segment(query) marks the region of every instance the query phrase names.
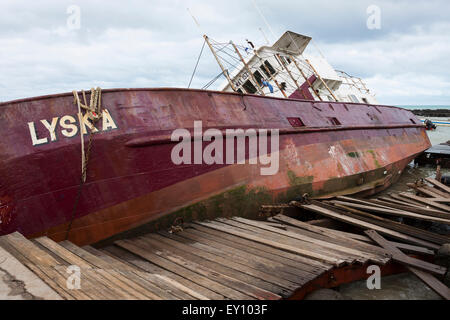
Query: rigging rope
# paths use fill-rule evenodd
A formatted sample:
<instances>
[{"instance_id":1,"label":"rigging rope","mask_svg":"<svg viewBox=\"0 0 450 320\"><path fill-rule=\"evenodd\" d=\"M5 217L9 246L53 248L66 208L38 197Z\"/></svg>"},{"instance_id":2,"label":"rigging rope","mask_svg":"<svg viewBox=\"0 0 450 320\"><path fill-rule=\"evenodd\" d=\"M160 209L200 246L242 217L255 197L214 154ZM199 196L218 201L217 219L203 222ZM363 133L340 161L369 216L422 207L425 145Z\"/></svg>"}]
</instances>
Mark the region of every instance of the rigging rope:
<instances>
[{"instance_id":1,"label":"rigging rope","mask_svg":"<svg viewBox=\"0 0 450 320\"><path fill-rule=\"evenodd\" d=\"M204 86L203 85L202 89L206 89L210 87L208 86L211 86L216 80L220 78L221 75L223 75L223 72L220 73L214 78Z\"/></svg>"},{"instance_id":2,"label":"rigging rope","mask_svg":"<svg viewBox=\"0 0 450 320\"><path fill-rule=\"evenodd\" d=\"M195 74L201 57L206 43L206 40L204 40L202 47L194 69L191 77L189 83L188 88L190 88L191 84Z\"/></svg>"}]
</instances>

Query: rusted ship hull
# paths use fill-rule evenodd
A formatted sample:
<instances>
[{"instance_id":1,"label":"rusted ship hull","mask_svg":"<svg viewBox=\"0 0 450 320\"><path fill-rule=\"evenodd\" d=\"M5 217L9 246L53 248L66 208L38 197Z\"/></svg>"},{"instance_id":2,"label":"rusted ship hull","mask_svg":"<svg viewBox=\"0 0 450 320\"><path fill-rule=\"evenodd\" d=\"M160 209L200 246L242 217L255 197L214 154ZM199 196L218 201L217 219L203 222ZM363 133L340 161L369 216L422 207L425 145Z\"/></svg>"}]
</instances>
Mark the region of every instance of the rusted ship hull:
<instances>
[{"instance_id":1,"label":"rusted ship hull","mask_svg":"<svg viewBox=\"0 0 450 320\"><path fill-rule=\"evenodd\" d=\"M0 104L0 230L2 234L18 231L29 237L45 234L57 241L65 239L69 223L72 219L68 239L80 245L92 243L143 225L155 228L170 225L179 215L185 220L237 214L248 216L255 214L261 204L287 201L305 193L313 197L321 197L335 194L374 193L392 184L411 160L431 145L421 122L409 111L394 107L332 102L317 102L208 91L179 89L119 89L103 91L103 118L96 126L88 167L86 182L83 186L77 203L81 172L80 127L72 94L63 94L16 101ZM203 122L203 129L252 128L279 129L279 169L275 175L260 175L261 164L189 164L175 165L171 159L171 153L176 142L171 141L172 131L181 127L192 131L194 120Z\"/></svg>"}]
</instances>

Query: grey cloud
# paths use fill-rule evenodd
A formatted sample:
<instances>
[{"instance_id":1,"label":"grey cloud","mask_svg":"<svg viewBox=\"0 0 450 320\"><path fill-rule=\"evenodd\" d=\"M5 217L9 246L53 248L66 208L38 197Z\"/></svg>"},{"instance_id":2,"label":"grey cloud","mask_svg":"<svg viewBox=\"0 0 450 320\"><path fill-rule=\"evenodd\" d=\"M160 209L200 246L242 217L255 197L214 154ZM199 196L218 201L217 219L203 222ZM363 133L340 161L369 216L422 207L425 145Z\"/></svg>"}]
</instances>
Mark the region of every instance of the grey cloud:
<instances>
[{"instance_id":1,"label":"grey cloud","mask_svg":"<svg viewBox=\"0 0 450 320\"><path fill-rule=\"evenodd\" d=\"M243 44L248 37L258 45L264 44L264 39L258 28L262 27L265 33L273 41L287 29L312 36L324 54L335 67L366 78L378 93L378 99L389 104L428 101L432 103L450 103L448 68L450 64L450 22L447 16L450 8L450 2L444 0L390 1L386 0L330 1L255 0L275 32L273 37L254 7L253 0L204 1L188 0L153 1L143 0L116 1L96 0L42 0L33 2L22 0L1 0L0 5L0 101L37 95L47 94L100 85L106 88L119 87L186 87L188 83L203 41L201 34L206 33L216 40L224 42L231 40ZM201 87L219 73L219 69L206 47L192 86ZM73 4L81 7L81 30L68 31L66 27L67 7ZM382 30L368 30L366 9L373 3L381 8ZM187 11L188 6L200 23L199 29Z\"/></svg>"}]
</instances>

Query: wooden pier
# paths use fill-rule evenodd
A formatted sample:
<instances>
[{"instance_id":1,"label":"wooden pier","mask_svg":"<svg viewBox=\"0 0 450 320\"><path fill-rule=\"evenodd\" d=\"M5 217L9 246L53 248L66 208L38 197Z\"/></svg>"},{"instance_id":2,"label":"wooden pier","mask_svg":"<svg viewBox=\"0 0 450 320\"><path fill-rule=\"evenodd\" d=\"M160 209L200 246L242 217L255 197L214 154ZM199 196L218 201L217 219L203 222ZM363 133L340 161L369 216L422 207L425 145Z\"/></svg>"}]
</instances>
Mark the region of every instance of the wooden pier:
<instances>
[{"instance_id":1,"label":"wooden pier","mask_svg":"<svg viewBox=\"0 0 450 320\"><path fill-rule=\"evenodd\" d=\"M425 152L415 159L415 163L419 165L424 165L428 164L433 165L439 165L443 168L450 168L450 140L449 142L433 146L425 151Z\"/></svg>"},{"instance_id":2,"label":"wooden pier","mask_svg":"<svg viewBox=\"0 0 450 320\"><path fill-rule=\"evenodd\" d=\"M446 268L432 263L432 258L441 245L450 242L450 238L393 220L388 217L404 218L450 224L450 189L431 179L432 185L417 186L417 194L403 194L371 200L343 197L325 201L306 201L271 207L275 215L263 221L235 218L189 223L173 232L162 231L129 239L115 241L112 245L96 249L90 246L79 247L67 241L57 243L46 237L29 240L17 233L0 237L0 280L0 299L99 299L106 300L119 299L194 300L224 299L253 300L301 299L308 293L319 288L332 288L344 283L367 278L367 266L374 264L379 265L383 274L411 271L444 298L450 299L449 288L440 281L449 274ZM283 213L288 208L297 208L299 215L306 211L354 226L361 232L350 232L309 223ZM80 276L79 288L76 281L77 271Z\"/></svg>"}]
</instances>

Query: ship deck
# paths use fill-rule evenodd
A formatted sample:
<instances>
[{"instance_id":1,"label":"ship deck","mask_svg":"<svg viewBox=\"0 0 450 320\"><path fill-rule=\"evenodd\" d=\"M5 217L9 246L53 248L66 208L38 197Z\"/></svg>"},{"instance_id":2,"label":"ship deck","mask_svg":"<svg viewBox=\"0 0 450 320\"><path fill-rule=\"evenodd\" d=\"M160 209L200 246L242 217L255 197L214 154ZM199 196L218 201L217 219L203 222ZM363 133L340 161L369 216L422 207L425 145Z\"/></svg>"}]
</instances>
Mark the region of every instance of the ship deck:
<instances>
[{"instance_id":1,"label":"ship deck","mask_svg":"<svg viewBox=\"0 0 450 320\"><path fill-rule=\"evenodd\" d=\"M376 264L380 267L382 275L411 271L444 298L450 299L449 288L438 280L446 275L447 269L429 262L442 243L448 243L449 237L409 226L374 215L383 209L388 215L403 216L426 221L440 219L443 224L450 224L449 214L450 189L430 179L438 188L421 185L414 186L422 196L401 194L371 202L371 207L361 199L341 197L331 201L316 201L264 208L264 212L276 213L264 221L233 218L191 223L165 231L146 234L123 240L118 240L107 246L96 248L89 246L79 247L67 241L57 243L46 237L29 240L16 232L0 238L0 286L0 298L89 300L94 299L107 300L120 299L207 300L212 299L259 300L300 299L318 288L329 288L368 277L367 266ZM283 212L288 207L315 212L329 218L356 226L366 232L352 233L304 222ZM79 288L69 288L77 283L72 276L73 266L77 266L81 279ZM344 214L343 207L348 209Z\"/></svg>"}]
</instances>

